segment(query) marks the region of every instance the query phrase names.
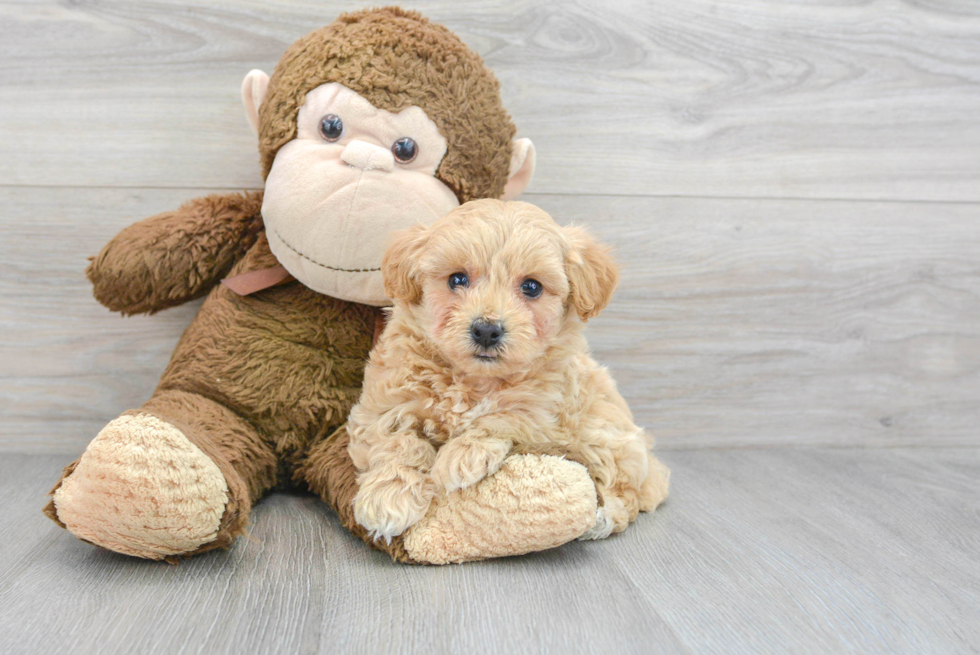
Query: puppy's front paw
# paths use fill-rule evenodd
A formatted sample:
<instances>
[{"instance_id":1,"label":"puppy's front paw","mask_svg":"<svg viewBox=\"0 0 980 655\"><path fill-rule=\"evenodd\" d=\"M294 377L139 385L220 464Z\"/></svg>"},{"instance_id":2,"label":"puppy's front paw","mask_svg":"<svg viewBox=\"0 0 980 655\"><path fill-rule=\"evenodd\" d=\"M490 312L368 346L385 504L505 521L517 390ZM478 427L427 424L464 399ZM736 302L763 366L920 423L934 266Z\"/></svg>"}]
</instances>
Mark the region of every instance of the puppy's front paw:
<instances>
[{"instance_id":1,"label":"puppy's front paw","mask_svg":"<svg viewBox=\"0 0 980 655\"><path fill-rule=\"evenodd\" d=\"M381 478L366 476L353 502L356 521L365 528L374 540L383 539L389 544L392 538L401 534L424 516L430 504L433 494L432 485L425 480L424 476L417 474L409 477L417 478L407 482L402 476Z\"/></svg>"},{"instance_id":2,"label":"puppy's front paw","mask_svg":"<svg viewBox=\"0 0 980 655\"><path fill-rule=\"evenodd\" d=\"M462 436L451 440L441 447L436 456L436 460L431 472L433 481L448 492L469 487L497 471L502 465L510 450L510 441Z\"/></svg>"}]
</instances>

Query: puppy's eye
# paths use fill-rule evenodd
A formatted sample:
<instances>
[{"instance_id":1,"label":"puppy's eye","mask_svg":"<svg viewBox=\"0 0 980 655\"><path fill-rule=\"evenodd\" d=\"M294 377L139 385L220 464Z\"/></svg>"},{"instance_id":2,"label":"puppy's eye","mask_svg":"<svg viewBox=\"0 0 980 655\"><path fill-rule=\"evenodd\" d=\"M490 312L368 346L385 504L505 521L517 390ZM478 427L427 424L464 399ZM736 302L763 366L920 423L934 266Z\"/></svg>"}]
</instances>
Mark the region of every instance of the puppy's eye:
<instances>
[{"instance_id":1,"label":"puppy's eye","mask_svg":"<svg viewBox=\"0 0 980 655\"><path fill-rule=\"evenodd\" d=\"M539 297L543 291L543 285L535 279L527 279L522 282L521 291L525 297L533 299Z\"/></svg>"},{"instance_id":2,"label":"puppy's eye","mask_svg":"<svg viewBox=\"0 0 980 655\"><path fill-rule=\"evenodd\" d=\"M322 137L327 141L334 142L340 139L344 130L344 125L342 119L338 116L334 114L327 114L320 119L319 130Z\"/></svg>"},{"instance_id":3,"label":"puppy's eye","mask_svg":"<svg viewBox=\"0 0 980 655\"><path fill-rule=\"evenodd\" d=\"M461 272L457 272L449 276L448 283L449 288L454 291L459 287L466 288L469 284L467 275Z\"/></svg>"},{"instance_id":4,"label":"puppy's eye","mask_svg":"<svg viewBox=\"0 0 980 655\"><path fill-rule=\"evenodd\" d=\"M419 149L416 142L412 139L408 137L403 137L394 142L391 149L395 159L399 162L405 164L409 163L417 157Z\"/></svg>"}]
</instances>

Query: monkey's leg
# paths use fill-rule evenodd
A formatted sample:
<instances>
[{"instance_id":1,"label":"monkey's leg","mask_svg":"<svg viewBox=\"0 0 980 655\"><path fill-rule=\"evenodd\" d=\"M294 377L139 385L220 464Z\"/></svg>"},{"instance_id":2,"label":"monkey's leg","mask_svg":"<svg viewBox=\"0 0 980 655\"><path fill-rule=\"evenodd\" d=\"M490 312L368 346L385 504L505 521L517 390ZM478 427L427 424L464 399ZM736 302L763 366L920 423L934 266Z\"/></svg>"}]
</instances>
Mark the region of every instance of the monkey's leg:
<instances>
[{"instance_id":1,"label":"monkey's leg","mask_svg":"<svg viewBox=\"0 0 980 655\"><path fill-rule=\"evenodd\" d=\"M108 424L89 445L81 458L66 468L52 492L54 497L45 509L47 515L81 539L116 552L156 560L229 546L245 529L252 504L276 482L277 457L250 424L229 409L202 396L181 391L169 390L156 393L141 409L129 411Z\"/></svg>"},{"instance_id":2,"label":"monkey's leg","mask_svg":"<svg viewBox=\"0 0 980 655\"><path fill-rule=\"evenodd\" d=\"M558 457L543 455L516 455L509 457L495 474L470 487L435 498L424 518L390 543L373 540L354 518L352 502L357 492L356 471L347 451L348 435L345 425L312 449L297 474L335 510L346 528L372 546L388 553L396 560L412 563L444 564L523 554L552 548L576 539L594 525L597 508L596 488L584 466Z\"/></svg>"}]
</instances>

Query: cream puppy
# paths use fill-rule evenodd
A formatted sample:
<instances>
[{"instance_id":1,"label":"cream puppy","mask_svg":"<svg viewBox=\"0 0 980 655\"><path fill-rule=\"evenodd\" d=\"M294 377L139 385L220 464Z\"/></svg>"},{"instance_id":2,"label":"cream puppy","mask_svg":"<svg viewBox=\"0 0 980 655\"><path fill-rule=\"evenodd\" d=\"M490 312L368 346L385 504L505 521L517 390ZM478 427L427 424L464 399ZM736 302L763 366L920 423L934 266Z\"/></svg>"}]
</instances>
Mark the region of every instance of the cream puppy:
<instances>
[{"instance_id":1,"label":"cream puppy","mask_svg":"<svg viewBox=\"0 0 980 655\"><path fill-rule=\"evenodd\" d=\"M427 228L420 225L398 233L381 266L387 294L395 301L391 315L366 368L362 396L349 417L350 454L358 472L359 491L354 501L356 519L376 538L390 540L424 517L433 495L467 487L494 473L511 453L558 454L585 465L596 485L600 505L595 526L582 538L602 538L625 529L640 511L652 511L667 497L669 470L650 453L651 441L635 423L611 376L592 359L580 327L606 306L618 282L618 272L608 252L579 227L559 227L544 211L528 203L479 200L460 206Z\"/></svg>"}]
</instances>

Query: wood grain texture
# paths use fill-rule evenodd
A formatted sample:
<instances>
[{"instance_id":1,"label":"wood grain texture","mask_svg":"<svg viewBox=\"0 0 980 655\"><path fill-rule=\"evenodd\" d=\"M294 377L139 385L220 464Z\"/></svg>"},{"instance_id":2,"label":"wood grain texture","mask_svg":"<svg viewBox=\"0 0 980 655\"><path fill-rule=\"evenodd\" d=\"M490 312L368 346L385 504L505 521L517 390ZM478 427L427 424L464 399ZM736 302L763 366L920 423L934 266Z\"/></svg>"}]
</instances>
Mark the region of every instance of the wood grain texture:
<instances>
[{"instance_id":1,"label":"wood grain texture","mask_svg":"<svg viewBox=\"0 0 980 655\"><path fill-rule=\"evenodd\" d=\"M749 2L644 0L610 3L511 0L462 4L442 0L407 3L450 27L483 56L502 81L505 100L521 131L538 145L538 174L531 189L540 193L895 199L979 201L980 193L980 5L969 0L909 2L753 0ZM270 71L289 42L363 2L108 1L63 3L40 1L0 4L0 184L102 186L259 187L256 147L237 99L242 78L251 67Z\"/></svg>"},{"instance_id":2,"label":"wood grain texture","mask_svg":"<svg viewBox=\"0 0 980 655\"><path fill-rule=\"evenodd\" d=\"M168 653L503 652L948 653L980 650L980 158L980 5L969 0L783 0L408 2L452 29L485 58L501 80L506 105L538 149L538 171L529 197L563 222L583 222L616 248L625 279L611 306L588 330L597 358L610 367L638 420L656 434L674 479L669 504L619 537L514 559L442 568L401 567L352 538L316 498L273 494L256 507L250 539L174 567L113 555L80 542L40 516L45 494L61 470L107 421L147 399L198 302L148 317L120 318L96 304L83 274L87 258L127 224L213 190L260 187L257 152L238 100L239 81L251 67L270 71L287 44L361 2L0 0L0 498L0 653Z\"/></svg>"},{"instance_id":3,"label":"wood grain texture","mask_svg":"<svg viewBox=\"0 0 980 655\"><path fill-rule=\"evenodd\" d=\"M175 566L141 561L95 549L57 528L39 514L39 498L62 464L51 456L8 456L0 461L0 489L6 499L0 548L0 651L7 653L335 653L339 652L524 653L557 652L628 653L810 653L814 652L897 653L971 652L980 647L980 527L979 448L960 449L697 451L669 452L664 458L674 471L671 500L654 515L643 515L628 532L603 542L577 543L528 557L438 568L397 565L350 537L320 502L308 496L272 495L256 508L250 540L240 540L231 551L203 555Z\"/></svg>"},{"instance_id":4,"label":"wood grain texture","mask_svg":"<svg viewBox=\"0 0 980 655\"><path fill-rule=\"evenodd\" d=\"M819 444L841 446L976 445L980 420L980 245L979 206L968 204L836 202L540 196L527 196L562 222L580 222L617 248L624 279L608 311L590 323L588 335L598 359L610 367L640 423L652 430L664 448ZM130 221L172 208L200 192L193 190L59 189L0 188L6 238L0 241L0 452L79 452L106 422L148 398L196 304L146 317L121 318L96 304L83 274L85 259Z\"/></svg>"}]
</instances>

